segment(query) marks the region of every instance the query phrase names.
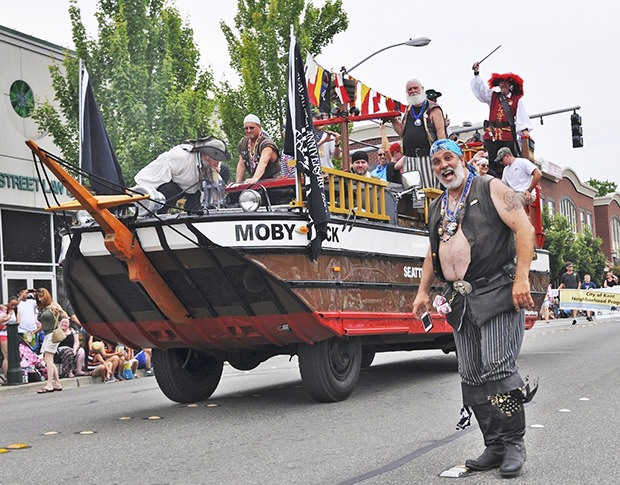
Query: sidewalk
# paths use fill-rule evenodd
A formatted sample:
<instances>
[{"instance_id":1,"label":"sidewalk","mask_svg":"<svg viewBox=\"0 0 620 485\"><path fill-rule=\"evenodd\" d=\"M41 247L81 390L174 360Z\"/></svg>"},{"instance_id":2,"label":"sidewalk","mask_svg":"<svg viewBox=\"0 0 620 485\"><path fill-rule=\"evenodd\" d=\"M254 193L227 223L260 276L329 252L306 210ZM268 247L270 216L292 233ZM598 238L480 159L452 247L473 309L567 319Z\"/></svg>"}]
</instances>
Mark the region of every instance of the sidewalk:
<instances>
[{"instance_id":1,"label":"sidewalk","mask_svg":"<svg viewBox=\"0 0 620 485\"><path fill-rule=\"evenodd\" d=\"M36 390L45 386L45 381L37 382L15 385L7 385L3 383L0 387L0 399L10 396L29 394L35 394ZM80 376L82 377L66 378L61 379L63 390L89 386L97 383L101 383L101 378L94 378L90 376Z\"/></svg>"},{"instance_id":2,"label":"sidewalk","mask_svg":"<svg viewBox=\"0 0 620 485\"><path fill-rule=\"evenodd\" d=\"M30 394L36 393L37 389L41 388L45 386L45 381L37 382L10 386L3 383L0 386L0 399L11 396ZM60 380L64 391L65 390L79 388L98 384L102 384L101 378L99 377L94 378L90 376L80 376L82 377L64 378ZM140 369L137 373L138 378L145 378L145 369Z\"/></svg>"}]
</instances>

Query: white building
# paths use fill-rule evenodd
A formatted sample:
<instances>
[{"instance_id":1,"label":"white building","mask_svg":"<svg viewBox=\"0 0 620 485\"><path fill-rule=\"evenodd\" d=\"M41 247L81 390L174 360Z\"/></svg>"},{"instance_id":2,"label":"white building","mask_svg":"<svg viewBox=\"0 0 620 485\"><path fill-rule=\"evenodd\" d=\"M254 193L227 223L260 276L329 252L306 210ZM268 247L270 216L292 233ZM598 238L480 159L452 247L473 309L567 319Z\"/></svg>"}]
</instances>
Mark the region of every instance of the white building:
<instances>
[{"instance_id":1,"label":"white building","mask_svg":"<svg viewBox=\"0 0 620 485\"><path fill-rule=\"evenodd\" d=\"M55 235L60 224L52 214L43 210L49 205L54 205L70 200L63 186L48 172L49 182L39 167L40 179L33 161L33 155L24 142L32 138L43 148L57 155L62 155L50 136L38 132L36 124L30 116L36 103L55 98L48 66L53 63L61 63L66 52L64 48L13 30L0 26L0 92L2 96L0 111L0 271L2 280L0 286L0 301L6 302L8 297L22 287L34 288L47 287L56 297L58 266L57 262L60 250L59 238Z\"/></svg>"}]
</instances>

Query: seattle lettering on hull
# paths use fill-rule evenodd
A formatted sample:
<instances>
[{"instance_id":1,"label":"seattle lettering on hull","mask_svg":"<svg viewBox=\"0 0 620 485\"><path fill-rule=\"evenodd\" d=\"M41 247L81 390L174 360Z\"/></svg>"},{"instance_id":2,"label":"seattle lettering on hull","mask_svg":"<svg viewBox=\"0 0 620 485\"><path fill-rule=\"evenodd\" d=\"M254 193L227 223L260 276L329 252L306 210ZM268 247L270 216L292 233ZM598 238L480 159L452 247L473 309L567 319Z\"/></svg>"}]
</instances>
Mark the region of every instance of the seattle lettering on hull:
<instances>
[{"instance_id":1,"label":"seattle lettering on hull","mask_svg":"<svg viewBox=\"0 0 620 485\"><path fill-rule=\"evenodd\" d=\"M407 278L421 278L422 274L422 268L420 267L404 266L403 273L404 277Z\"/></svg>"},{"instance_id":2,"label":"seattle lettering on hull","mask_svg":"<svg viewBox=\"0 0 620 485\"><path fill-rule=\"evenodd\" d=\"M293 234L297 224L275 223L268 224L262 223L260 224L239 224L235 225L235 239L237 242L244 241L268 241L266 240L277 241L286 240L293 241ZM339 227L328 226L326 241L331 242L340 242L338 234ZM310 239L309 234L307 239Z\"/></svg>"}]
</instances>

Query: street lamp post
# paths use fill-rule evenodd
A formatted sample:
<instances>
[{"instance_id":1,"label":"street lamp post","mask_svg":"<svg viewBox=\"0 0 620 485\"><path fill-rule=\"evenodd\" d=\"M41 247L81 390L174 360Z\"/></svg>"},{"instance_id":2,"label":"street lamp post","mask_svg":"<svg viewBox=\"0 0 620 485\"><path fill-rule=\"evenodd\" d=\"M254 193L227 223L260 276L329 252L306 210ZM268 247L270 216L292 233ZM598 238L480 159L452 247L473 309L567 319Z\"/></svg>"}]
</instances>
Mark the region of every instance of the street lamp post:
<instances>
[{"instance_id":1,"label":"street lamp post","mask_svg":"<svg viewBox=\"0 0 620 485\"><path fill-rule=\"evenodd\" d=\"M342 70L345 73L349 73L363 63L374 56L384 51L395 47L402 46L422 47L428 45L431 41L431 39L424 37L420 37L413 39L409 39L408 41L399 43L385 47L373 53L362 60L347 70L343 65Z\"/></svg>"},{"instance_id":2,"label":"street lamp post","mask_svg":"<svg viewBox=\"0 0 620 485\"><path fill-rule=\"evenodd\" d=\"M347 70L343 65L341 68L342 75L349 73L353 70L369 59L382 52L389 49L400 46L422 47L427 45L432 41L427 37L420 37L413 39L409 39L408 41L395 44L382 48L371 54ZM346 121L341 124L341 145L348 148L349 141L347 124ZM348 171L350 166L350 163L348 149L344 149L342 155L342 164L343 170Z\"/></svg>"}]
</instances>

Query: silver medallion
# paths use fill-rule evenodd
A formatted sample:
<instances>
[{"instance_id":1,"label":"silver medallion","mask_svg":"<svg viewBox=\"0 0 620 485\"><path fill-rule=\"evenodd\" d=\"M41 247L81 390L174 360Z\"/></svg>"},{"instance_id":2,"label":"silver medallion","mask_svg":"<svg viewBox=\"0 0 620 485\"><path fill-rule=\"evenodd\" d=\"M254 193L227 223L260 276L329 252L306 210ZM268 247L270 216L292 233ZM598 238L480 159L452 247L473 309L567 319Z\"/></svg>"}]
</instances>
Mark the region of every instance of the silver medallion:
<instances>
[{"instance_id":1,"label":"silver medallion","mask_svg":"<svg viewBox=\"0 0 620 485\"><path fill-rule=\"evenodd\" d=\"M421 126L422 123L420 119L415 119L414 124L416 126Z\"/></svg>"},{"instance_id":2,"label":"silver medallion","mask_svg":"<svg viewBox=\"0 0 620 485\"><path fill-rule=\"evenodd\" d=\"M458 228L458 223L455 221L454 221L447 223L445 231L447 235L452 236L456 233Z\"/></svg>"}]
</instances>

